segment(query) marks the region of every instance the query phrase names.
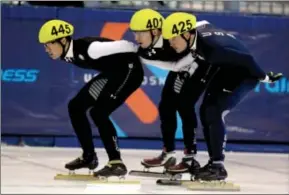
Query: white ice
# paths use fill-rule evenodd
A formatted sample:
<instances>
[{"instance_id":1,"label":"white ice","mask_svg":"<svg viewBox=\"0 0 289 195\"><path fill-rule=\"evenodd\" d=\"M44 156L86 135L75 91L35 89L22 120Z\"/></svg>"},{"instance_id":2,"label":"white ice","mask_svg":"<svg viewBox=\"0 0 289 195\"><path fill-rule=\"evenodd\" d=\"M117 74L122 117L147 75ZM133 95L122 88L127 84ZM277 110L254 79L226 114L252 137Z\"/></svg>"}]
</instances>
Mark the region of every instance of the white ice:
<instances>
[{"instance_id":1,"label":"white ice","mask_svg":"<svg viewBox=\"0 0 289 195\"><path fill-rule=\"evenodd\" d=\"M63 165L81 154L80 148L56 148L34 147L23 147L1 146L1 193L16 193L52 194L56 193L63 194L84 194L92 193L96 194L113 193L108 189L114 189L110 187L107 189L87 188L90 182L70 181L57 181L52 178L58 173L67 173ZM233 153L231 152L226 154L226 160L225 165L229 175L228 180L233 181L241 186L240 194L261 194L288 194L289 190L289 171L288 154L246 153ZM141 181L140 190L131 192L123 186L120 190L114 190L115 194L121 193L148 194L197 194L206 193L213 194L215 193L224 194L224 192L197 191L189 191L185 188L180 186L159 186L155 184L156 179L150 178L127 176L125 180L137 180ZM160 151L154 150L132 150L122 149L122 157L129 170L141 170L140 161L143 158L158 155ZM107 161L107 156L103 149L96 149L100 162L100 169ZM203 166L207 161L207 152L199 152L197 158ZM176 155L180 158L182 154L179 150ZM87 170L83 170L76 173L87 173ZM154 169L156 171L162 169Z\"/></svg>"}]
</instances>

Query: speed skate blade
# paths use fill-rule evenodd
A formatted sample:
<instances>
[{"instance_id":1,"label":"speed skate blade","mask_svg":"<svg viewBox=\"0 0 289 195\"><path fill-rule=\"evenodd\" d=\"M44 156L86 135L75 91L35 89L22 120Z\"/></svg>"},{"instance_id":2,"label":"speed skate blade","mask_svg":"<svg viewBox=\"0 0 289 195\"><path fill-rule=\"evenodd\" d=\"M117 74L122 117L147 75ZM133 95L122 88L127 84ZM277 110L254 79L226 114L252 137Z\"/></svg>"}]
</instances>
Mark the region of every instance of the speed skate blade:
<instances>
[{"instance_id":1,"label":"speed skate blade","mask_svg":"<svg viewBox=\"0 0 289 195\"><path fill-rule=\"evenodd\" d=\"M191 180L187 180L173 179L159 179L155 182L159 185L167 185L176 186L187 185L192 182Z\"/></svg>"},{"instance_id":2,"label":"speed skate blade","mask_svg":"<svg viewBox=\"0 0 289 195\"><path fill-rule=\"evenodd\" d=\"M87 181L98 180L97 178L92 175L86 174L57 174L54 178L54 180L67 180L82 181Z\"/></svg>"},{"instance_id":3,"label":"speed skate blade","mask_svg":"<svg viewBox=\"0 0 289 195\"><path fill-rule=\"evenodd\" d=\"M218 181L191 181L187 186L187 187L189 190L198 191L240 191L240 186L233 183L234 182Z\"/></svg>"},{"instance_id":4,"label":"speed skate blade","mask_svg":"<svg viewBox=\"0 0 289 195\"><path fill-rule=\"evenodd\" d=\"M143 171L139 171L133 170L129 172L129 175L133 176L146 177L162 178L169 178L172 176L170 175L165 173L157 172ZM181 178L181 177L182 176L178 177Z\"/></svg>"}]
</instances>

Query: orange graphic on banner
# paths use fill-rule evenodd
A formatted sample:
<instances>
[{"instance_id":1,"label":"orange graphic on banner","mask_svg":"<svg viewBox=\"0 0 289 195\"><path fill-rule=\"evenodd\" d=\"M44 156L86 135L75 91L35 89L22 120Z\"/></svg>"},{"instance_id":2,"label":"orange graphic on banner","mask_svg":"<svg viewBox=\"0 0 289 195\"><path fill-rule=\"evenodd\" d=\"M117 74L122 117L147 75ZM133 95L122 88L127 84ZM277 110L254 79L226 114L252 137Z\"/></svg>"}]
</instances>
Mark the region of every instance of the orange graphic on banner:
<instances>
[{"instance_id":1,"label":"orange graphic on banner","mask_svg":"<svg viewBox=\"0 0 289 195\"><path fill-rule=\"evenodd\" d=\"M156 106L144 91L140 88L138 88L126 101L127 106L129 107L134 114L138 117L140 121L146 124L148 124L152 123L157 119L158 115L158 110ZM103 27L100 36L116 40L120 40L128 29L130 24L126 23L121 23L107 22Z\"/></svg>"}]
</instances>

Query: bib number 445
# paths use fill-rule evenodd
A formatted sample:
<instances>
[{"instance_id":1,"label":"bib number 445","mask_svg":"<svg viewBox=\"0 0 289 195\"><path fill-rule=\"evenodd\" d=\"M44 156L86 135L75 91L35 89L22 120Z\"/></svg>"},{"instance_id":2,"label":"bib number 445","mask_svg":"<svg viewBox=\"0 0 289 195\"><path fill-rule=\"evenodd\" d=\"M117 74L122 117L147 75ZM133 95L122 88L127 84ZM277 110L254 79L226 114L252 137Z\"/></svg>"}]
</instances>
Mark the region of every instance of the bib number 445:
<instances>
[{"instance_id":1,"label":"bib number 445","mask_svg":"<svg viewBox=\"0 0 289 195\"><path fill-rule=\"evenodd\" d=\"M71 31L70 27L68 26L70 25L66 25L62 26L64 25L59 25L58 28L55 26L53 26L51 31L51 35L56 35L57 37L58 33L60 33L65 34L65 33L69 34Z\"/></svg>"}]
</instances>

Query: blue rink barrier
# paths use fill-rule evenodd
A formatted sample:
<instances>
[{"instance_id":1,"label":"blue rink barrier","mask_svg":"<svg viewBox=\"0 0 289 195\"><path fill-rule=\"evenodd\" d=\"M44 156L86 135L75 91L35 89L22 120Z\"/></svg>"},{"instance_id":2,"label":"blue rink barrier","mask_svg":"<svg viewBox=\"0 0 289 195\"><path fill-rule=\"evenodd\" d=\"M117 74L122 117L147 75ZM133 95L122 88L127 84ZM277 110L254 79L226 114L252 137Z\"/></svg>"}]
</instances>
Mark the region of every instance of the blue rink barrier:
<instances>
[{"instance_id":1,"label":"blue rink barrier","mask_svg":"<svg viewBox=\"0 0 289 195\"><path fill-rule=\"evenodd\" d=\"M24 146L25 145L29 146L60 147L79 147L79 143L75 137L57 137L53 136L49 137L41 137L31 136L33 137L25 136L6 136L2 137L2 143L10 145L20 145ZM289 145L277 144L267 144L245 143L228 143L226 149L227 153L232 151L237 152L245 152L278 153L289 153ZM162 143L160 140L151 140L145 139L147 140L135 139L119 139L119 145L121 149L141 149L156 150L160 150ZM200 141L198 144L198 151L207 151L207 147L204 141ZM100 139L94 139L94 144L96 148L103 148L103 145ZM183 150L183 142L179 140L176 143L176 150Z\"/></svg>"},{"instance_id":2,"label":"blue rink barrier","mask_svg":"<svg viewBox=\"0 0 289 195\"><path fill-rule=\"evenodd\" d=\"M133 36L128 27L128 23L135 10L118 10L75 8L61 8L1 5L2 26L1 30L2 36L1 41L2 45L1 78L2 91L1 98L2 136L40 136L53 137L53 141L58 140L59 136L75 137L67 114L67 103L87 81L98 72L81 69L61 61L52 61L44 51L44 47L37 42L39 28L45 21L55 18L67 20L75 26L75 37L92 36L103 36L118 39L125 39L133 41ZM251 92L247 98L230 113L226 119L226 123L229 140L234 141L252 142L256 141L289 144L289 100L288 96L289 92L289 54L289 26L289 17L260 16L220 13L197 13L198 20L207 20L219 27L229 31L244 41L256 58L262 68L266 71L284 72L285 78L273 84L260 84ZM161 134L158 113L151 108L152 113L153 117L148 121L144 122L144 118L131 111L127 105L123 105L117 111L112 114L111 118L116 126L119 136L123 138L152 139L161 139ZM154 108L157 108L165 78L168 72L161 70L148 64L145 68L145 76L141 89L147 97L146 101L151 101ZM176 139L182 139L181 122L178 117L178 127L176 135ZM198 139L203 139L201 128L199 128L197 134ZM98 130L93 127L93 135L98 137ZM73 141L65 141L65 146L73 145ZM171 12L163 11L165 16ZM139 105L147 103L139 101ZM198 102L197 110L198 112L200 102Z\"/></svg>"}]
</instances>

